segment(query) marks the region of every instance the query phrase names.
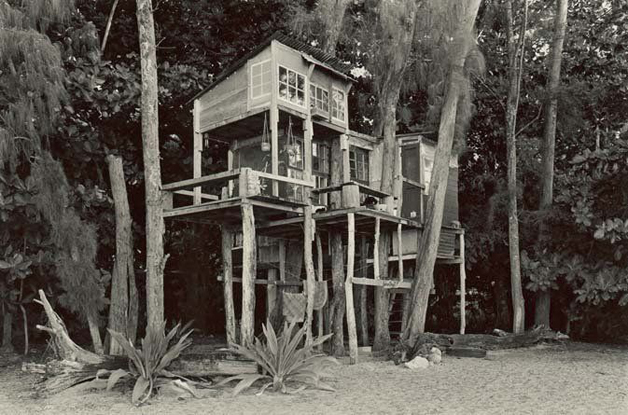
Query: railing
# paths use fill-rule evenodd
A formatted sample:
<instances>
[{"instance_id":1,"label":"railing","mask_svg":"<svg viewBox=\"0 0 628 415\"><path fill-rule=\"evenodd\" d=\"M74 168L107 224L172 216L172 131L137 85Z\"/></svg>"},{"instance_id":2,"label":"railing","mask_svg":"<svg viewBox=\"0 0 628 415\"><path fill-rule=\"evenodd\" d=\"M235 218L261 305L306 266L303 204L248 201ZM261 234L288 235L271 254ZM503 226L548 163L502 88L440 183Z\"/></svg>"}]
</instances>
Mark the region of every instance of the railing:
<instances>
[{"instance_id":1,"label":"railing","mask_svg":"<svg viewBox=\"0 0 628 415\"><path fill-rule=\"evenodd\" d=\"M276 183L310 189L314 187L314 183L308 181L256 171L250 168L241 168L163 185L162 190L164 194L164 208L172 208L172 198L174 194L193 197L193 205L204 203L204 201L215 202L233 197L249 197L263 195L272 197L278 195L273 193L272 188L277 186L266 186L269 184ZM201 186L212 185L214 189L221 189L220 195L201 192Z\"/></svg>"},{"instance_id":2,"label":"railing","mask_svg":"<svg viewBox=\"0 0 628 415\"><path fill-rule=\"evenodd\" d=\"M387 193L377 190L358 182L352 181L337 185L314 189L311 193L318 194L325 194L339 192L341 193L341 206L330 206L334 209L356 207L361 204L362 196L369 196L378 199L378 203L381 203L381 199L385 199L391 196Z\"/></svg>"}]
</instances>

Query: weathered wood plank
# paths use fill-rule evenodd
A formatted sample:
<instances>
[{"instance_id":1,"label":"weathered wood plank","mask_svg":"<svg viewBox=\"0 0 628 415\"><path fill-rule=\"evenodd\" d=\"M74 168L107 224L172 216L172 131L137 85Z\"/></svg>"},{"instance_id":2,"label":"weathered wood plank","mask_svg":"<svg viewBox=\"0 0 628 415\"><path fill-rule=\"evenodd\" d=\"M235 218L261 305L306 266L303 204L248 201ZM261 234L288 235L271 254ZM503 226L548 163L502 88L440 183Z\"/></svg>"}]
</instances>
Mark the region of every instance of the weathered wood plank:
<instances>
[{"instance_id":1,"label":"weathered wood plank","mask_svg":"<svg viewBox=\"0 0 628 415\"><path fill-rule=\"evenodd\" d=\"M255 221L253 206L249 203L245 203L241 205L242 219L242 262L243 266L242 271L242 308L240 344L247 346L251 344L254 338L255 316L255 290L254 283L256 276L257 267Z\"/></svg>"},{"instance_id":2,"label":"weathered wood plank","mask_svg":"<svg viewBox=\"0 0 628 415\"><path fill-rule=\"evenodd\" d=\"M240 174L240 169L235 169L230 171L222 172L176 182L162 185L162 190L167 191L184 190L188 190L204 184L225 182L232 179L237 179Z\"/></svg>"},{"instance_id":3,"label":"weathered wood plank","mask_svg":"<svg viewBox=\"0 0 628 415\"><path fill-rule=\"evenodd\" d=\"M350 213L347 216L348 224L348 235L347 258L347 272L345 286L346 308L346 314L349 342L349 351L351 364L354 364L358 362L358 350L357 333L355 313L353 293L354 264L355 258L355 225L354 214Z\"/></svg>"},{"instance_id":4,"label":"weathered wood plank","mask_svg":"<svg viewBox=\"0 0 628 415\"><path fill-rule=\"evenodd\" d=\"M222 257L224 282L223 287L223 294L225 311L227 344L232 345L237 342L236 331L236 326L233 293L233 279L232 258L233 234L230 230L223 226L221 230L222 234Z\"/></svg>"}]
</instances>

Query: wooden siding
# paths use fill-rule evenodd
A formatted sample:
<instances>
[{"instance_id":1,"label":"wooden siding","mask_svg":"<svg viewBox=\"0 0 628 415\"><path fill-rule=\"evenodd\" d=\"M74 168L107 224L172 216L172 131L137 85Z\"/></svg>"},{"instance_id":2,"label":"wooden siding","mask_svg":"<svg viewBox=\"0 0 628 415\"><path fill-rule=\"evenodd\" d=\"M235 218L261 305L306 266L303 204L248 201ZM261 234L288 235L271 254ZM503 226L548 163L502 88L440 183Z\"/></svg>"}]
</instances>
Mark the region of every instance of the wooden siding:
<instances>
[{"instance_id":1,"label":"wooden siding","mask_svg":"<svg viewBox=\"0 0 628 415\"><path fill-rule=\"evenodd\" d=\"M227 79L199 98L199 119L198 126L201 133L210 130L211 125L247 112L248 87L248 79L246 66L236 71Z\"/></svg>"}]
</instances>

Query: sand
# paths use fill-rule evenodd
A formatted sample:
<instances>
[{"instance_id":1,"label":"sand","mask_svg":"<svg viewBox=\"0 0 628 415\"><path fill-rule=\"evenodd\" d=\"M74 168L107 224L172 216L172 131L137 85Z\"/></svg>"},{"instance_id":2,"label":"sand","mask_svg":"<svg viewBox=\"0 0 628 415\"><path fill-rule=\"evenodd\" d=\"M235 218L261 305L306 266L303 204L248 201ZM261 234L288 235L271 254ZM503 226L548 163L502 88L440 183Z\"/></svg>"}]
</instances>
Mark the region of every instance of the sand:
<instances>
[{"instance_id":1,"label":"sand","mask_svg":"<svg viewBox=\"0 0 628 415\"><path fill-rule=\"evenodd\" d=\"M151 400L149 404L138 408L130 404L130 391L116 390L109 392L72 389L46 399L33 397L32 387L38 376L21 373L18 362L0 367L0 413L10 415L35 414L256 414L550 414L628 414L628 347L605 346L576 343L569 343L506 351L490 352L486 359L443 357L443 364L415 372L389 362L366 361L352 366L344 364L331 369L329 383L336 388L336 392L308 390L295 395L284 395L267 392L257 397L253 390L233 398L228 390L218 392L212 397L179 401L175 397L159 396Z\"/></svg>"}]
</instances>

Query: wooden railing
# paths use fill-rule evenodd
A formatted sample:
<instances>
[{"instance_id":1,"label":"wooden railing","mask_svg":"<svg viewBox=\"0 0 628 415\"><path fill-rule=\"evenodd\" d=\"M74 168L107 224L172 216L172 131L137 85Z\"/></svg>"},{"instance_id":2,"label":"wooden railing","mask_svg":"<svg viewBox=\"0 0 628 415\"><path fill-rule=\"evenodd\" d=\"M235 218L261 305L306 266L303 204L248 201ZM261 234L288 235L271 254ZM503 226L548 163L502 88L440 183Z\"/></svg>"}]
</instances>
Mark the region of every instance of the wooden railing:
<instances>
[{"instance_id":1,"label":"wooden railing","mask_svg":"<svg viewBox=\"0 0 628 415\"><path fill-rule=\"evenodd\" d=\"M273 196L272 192L265 192L261 185L265 182L273 183L274 182L287 184L311 189L315 186L313 182L257 171L250 168L241 168L232 170L167 184L162 186L165 200L164 202L165 208L172 207L172 198L174 194L193 197L194 201L193 204L199 204L205 201L213 202L226 199L232 197L249 197L264 194L268 196ZM205 193L201 192L201 186L206 186L211 185L217 189L221 189L220 195ZM234 181L237 181L237 188L234 188ZM233 194L237 191L237 195Z\"/></svg>"}]
</instances>

